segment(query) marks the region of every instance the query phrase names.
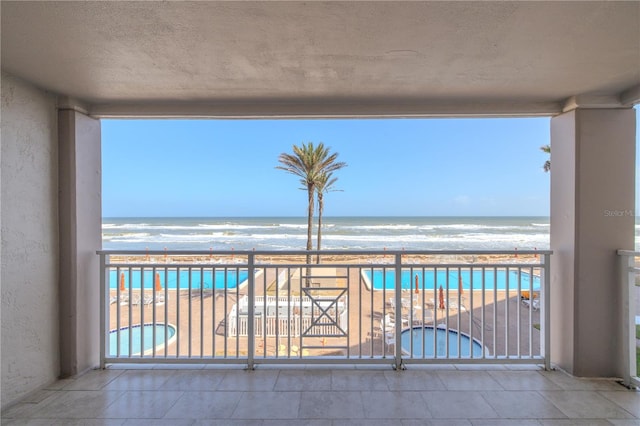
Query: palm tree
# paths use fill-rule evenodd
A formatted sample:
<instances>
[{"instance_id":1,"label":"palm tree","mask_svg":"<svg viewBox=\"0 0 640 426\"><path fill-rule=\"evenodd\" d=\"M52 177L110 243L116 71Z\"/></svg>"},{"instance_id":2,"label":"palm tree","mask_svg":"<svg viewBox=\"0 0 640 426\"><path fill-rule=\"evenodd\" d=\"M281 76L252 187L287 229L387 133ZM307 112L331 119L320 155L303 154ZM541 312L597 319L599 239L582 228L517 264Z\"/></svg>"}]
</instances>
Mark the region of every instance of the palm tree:
<instances>
[{"instance_id":1,"label":"palm tree","mask_svg":"<svg viewBox=\"0 0 640 426\"><path fill-rule=\"evenodd\" d=\"M336 191L333 187L338 178L332 177L332 173L322 173L319 177L316 183L316 190L318 202L318 223L317 246L317 250L321 250L321 242L322 222L322 218L324 206L324 193L332 191ZM318 254L317 259L317 263L320 264L320 257ZM346 166L345 163L342 167Z\"/></svg>"},{"instance_id":2,"label":"palm tree","mask_svg":"<svg viewBox=\"0 0 640 426\"><path fill-rule=\"evenodd\" d=\"M544 171L546 172L550 172L551 168L551 162L549 158L548 160L546 160L543 166ZM544 152L550 155L551 153L551 149L550 145L545 145L540 147L540 149Z\"/></svg>"},{"instance_id":3,"label":"palm tree","mask_svg":"<svg viewBox=\"0 0 640 426\"><path fill-rule=\"evenodd\" d=\"M322 173L329 173L340 168L344 167L345 163L337 161L338 153L329 154L329 148L326 148L322 142L316 146L311 142L304 144L300 147L293 145L293 154L282 153L279 157L279 162L283 165L275 167L298 176L303 186L307 191L308 199L308 211L307 240L306 251L312 250L312 234L314 203L314 198L317 182ZM309 253L307 256L307 263L311 263L311 257Z\"/></svg>"}]
</instances>

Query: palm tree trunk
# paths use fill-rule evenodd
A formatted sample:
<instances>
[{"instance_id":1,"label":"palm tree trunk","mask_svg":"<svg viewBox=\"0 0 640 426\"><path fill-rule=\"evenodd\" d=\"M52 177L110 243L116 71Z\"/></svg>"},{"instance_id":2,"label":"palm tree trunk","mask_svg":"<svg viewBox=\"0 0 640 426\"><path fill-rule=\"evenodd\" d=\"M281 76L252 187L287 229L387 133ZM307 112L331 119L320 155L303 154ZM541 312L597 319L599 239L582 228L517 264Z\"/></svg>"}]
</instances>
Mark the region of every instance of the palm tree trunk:
<instances>
[{"instance_id":1,"label":"palm tree trunk","mask_svg":"<svg viewBox=\"0 0 640 426\"><path fill-rule=\"evenodd\" d=\"M324 209L324 200L321 193L318 193L318 246L317 248L319 252L322 244L322 212ZM320 265L320 255L318 252L318 256L316 259L316 263Z\"/></svg>"},{"instance_id":2,"label":"palm tree trunk","mask_svg":"<svg viewBox=\"0 0 640 426\"><path fill-rule=\"evenodd\" d=\"M321 249L321 238L322 226L323 204L323 197L320 192L319 194L318 192L318 199L319 211L318 220L317 243L317 250L320 251ZM319 264L321 263L320 256L320 254L317 255L316 263Z\"/></svg>"},{"instance_id":3,"label":"palm tree trunk","mask_svg":"<svg viewBox=\"0 0 640 426\"><path fill-rule=\"evenodd\" d=\"M312 236L313 219L314 205L314 201L315 189L313 185L308 185L308 214L307 237L307 244L306 248L307 252L311 251L313 249ZM311 255L312 254L308 253L306 259L307 264L311 264ZM309 276L309 270L307 274Z\"/></svg>"}]
</instances>

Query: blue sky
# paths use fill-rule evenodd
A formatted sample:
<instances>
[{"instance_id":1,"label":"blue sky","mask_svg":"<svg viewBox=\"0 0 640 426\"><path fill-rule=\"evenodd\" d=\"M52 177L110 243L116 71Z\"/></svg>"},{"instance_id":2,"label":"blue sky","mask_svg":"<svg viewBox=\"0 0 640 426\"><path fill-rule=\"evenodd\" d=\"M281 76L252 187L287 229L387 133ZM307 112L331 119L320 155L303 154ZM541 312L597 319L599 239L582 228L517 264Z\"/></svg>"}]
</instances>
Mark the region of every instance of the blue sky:
<instances>
[{"instance_id":1,"label":"blue sky","mask_svg":"<svg viewBox=\"0 0 640 426\"><path fill-rule=\"evenodd\" d=\"M306 216L306 192L300 191L298 178L277 169L279 153L291 152L292 145L310 141L330 146L348 166L336 173L338 191L326 194L325 211L326 216L501 216L518 215L547 216L549 212L549 175L541 169L547 156L538 147L549 143L549 118L469 119L263 120L102 120L103 170L103 213L104 217L241 216Z\"/></svg>"}]
</instances>

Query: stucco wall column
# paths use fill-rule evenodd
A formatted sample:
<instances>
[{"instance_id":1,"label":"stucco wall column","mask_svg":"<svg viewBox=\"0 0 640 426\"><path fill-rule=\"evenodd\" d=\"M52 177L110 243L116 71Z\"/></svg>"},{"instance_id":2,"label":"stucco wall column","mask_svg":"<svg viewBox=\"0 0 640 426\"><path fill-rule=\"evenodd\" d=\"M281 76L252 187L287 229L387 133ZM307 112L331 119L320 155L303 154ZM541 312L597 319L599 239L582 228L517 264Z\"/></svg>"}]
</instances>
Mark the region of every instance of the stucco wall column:
<instances>
[{"instance_id":1,"label":"stucco wall column","mask_svg":"<svg viewBox=\"0 0 640 426\"><path fill-rule=\"evenodd\" d=\"M77 111L63 109L58 112L59 146L59 188L60 292L60 337L61 377L75 375L99 364L99 260L95 250L101 249L101 140L100 121L89 117Z\"/></svg>"},{"instance_id":2,"label":"stucco wall column","mask_svg":"<svg viewBox=\"0 0 640 426\"><path fill-rule=\"evenodd\" d=\"M617 277L617 249L634 249L635 199L635 112L631 109L577 109L554 117L551 121L552 168L551 175L551 248L553 252L551 271L551 340L552 362L576 376L592 376L609 377L622 375L620 356L622 349L620 307L622 303Z\"/></svg>"},{"instance_id":3,"label":"stucco wall column","mask_svg":"<svg viewBox=\"0 0 640 426\"><path fill-rule=\"evenodd\" d=\"M0 386L1 395L0 400L3 409L31 392L56 380L60 372L58 304L59 295L58 180L58 162L56 97L2 70L1 79L1 151L0 174L2 182L0 186L1 210L1 272L1 358L2 374Z\"/></svg>"}]
</instances>

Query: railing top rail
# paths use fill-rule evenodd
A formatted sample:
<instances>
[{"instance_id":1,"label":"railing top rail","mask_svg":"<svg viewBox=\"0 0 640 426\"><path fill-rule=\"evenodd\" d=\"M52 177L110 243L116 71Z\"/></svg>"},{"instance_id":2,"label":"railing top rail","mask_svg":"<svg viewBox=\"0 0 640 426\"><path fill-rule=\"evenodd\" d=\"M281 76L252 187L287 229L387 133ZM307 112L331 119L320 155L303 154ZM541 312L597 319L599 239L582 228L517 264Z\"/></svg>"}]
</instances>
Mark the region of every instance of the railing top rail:
<instances>
[{"instance_id":1,"label":"railing top rail","mask_svg":"<svg viewBox=\"0 0 640 426\"><path fill-rule=\"evenodd\" d=\"M553 254L553 250L320 250L288 250L284 251L272 250L99 250L95 252L100 255L229 255L268 255L272 256L279 255L343 255L347 256L354 255L467 255L549 255Z\"/></svg>"},{"instance_id":2,"label":"railing top rail","mask_svg":"<svg viewBox=\"0 0 640 426\"><path fill-rule=\"evenodd\" d=\"M636 251L620 249L618 251L617 249L617 254L623 256L640 256L640 251Z\"/></svg>"}]
</instances>

